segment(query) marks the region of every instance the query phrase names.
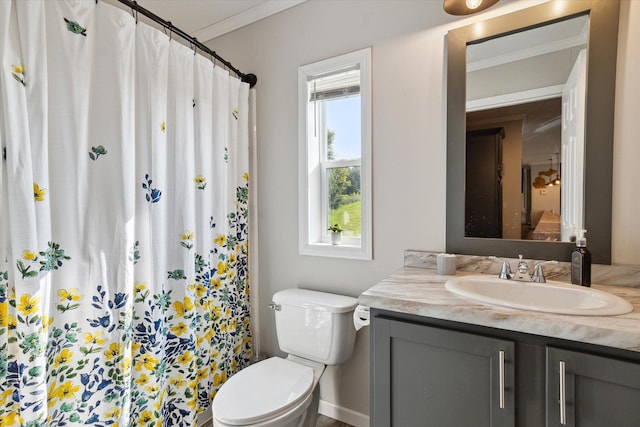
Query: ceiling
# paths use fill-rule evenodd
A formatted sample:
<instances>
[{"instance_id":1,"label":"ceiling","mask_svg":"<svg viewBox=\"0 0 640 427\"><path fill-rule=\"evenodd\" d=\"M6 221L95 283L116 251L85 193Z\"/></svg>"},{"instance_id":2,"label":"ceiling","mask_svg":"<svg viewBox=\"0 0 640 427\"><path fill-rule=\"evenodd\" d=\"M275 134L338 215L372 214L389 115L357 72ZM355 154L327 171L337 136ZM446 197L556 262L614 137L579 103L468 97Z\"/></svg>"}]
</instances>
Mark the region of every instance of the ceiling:
<instances>
[{"instance_id":1,"label":"ceiling","mask_svg":"<svg viewBox=\"0 0 640 427\"><path fill-rule=\"evenodd\" d=\"M137 0L138 4L163 19L169 21L176 27L193 36L203 43L214 38L275 14L301 3L307 0ZM108 3L127 9L118 0L102 0Z\"/></svg>"}]
</instances>

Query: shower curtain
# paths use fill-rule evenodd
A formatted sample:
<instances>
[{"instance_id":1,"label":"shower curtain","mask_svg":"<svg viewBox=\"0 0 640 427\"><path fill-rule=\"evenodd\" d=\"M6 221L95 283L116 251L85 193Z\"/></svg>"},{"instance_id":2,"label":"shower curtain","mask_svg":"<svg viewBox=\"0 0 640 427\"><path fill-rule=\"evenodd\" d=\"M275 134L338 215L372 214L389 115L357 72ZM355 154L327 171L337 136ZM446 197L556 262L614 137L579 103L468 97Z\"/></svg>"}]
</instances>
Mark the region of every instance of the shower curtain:
<instances>
[{"instance_id":1,"label":"shower curtain","mask_svg":"<svg viewBox=\"0 0 640 427\"><path fill-rule=\"evenodd\" d=\"M249 314L248 263L248 86L161 31L139 22L126 11L92 0L0 0L0 146L3 154L0 163L0 421L7 426L60 426L83 424L98 426L197 426L196 414L206 408L224 379L248 364L252 351Z\"/></svg>"}]
</instances>

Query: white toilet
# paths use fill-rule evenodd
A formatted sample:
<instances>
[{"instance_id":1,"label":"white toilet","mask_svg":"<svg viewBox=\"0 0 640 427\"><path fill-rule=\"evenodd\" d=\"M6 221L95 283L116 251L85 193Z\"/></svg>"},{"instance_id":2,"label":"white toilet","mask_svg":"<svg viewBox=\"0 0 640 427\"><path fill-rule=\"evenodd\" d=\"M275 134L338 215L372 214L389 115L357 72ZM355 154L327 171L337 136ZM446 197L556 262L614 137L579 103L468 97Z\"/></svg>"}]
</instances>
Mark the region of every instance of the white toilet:
<instances>
[{"instance_id":1,"label":"white toilet","mask_svg":"<svg viewBox=\"0 0 640 427\"><path fill-rule=\"evenodd\" d=\"M314 426L317 418L319 395L317 384L326 366L343 363L352 356L356 332L353 322L353 312L357 305L357 300L350 297L302 289L287 289L274 294L272 307L275 311L276 330L280 349L289 354L286 359L273 357L254 364L235 374L220 388L213 401L212 407L214 427L247 426L305 427Z\"/></svg>"}]
</instances>

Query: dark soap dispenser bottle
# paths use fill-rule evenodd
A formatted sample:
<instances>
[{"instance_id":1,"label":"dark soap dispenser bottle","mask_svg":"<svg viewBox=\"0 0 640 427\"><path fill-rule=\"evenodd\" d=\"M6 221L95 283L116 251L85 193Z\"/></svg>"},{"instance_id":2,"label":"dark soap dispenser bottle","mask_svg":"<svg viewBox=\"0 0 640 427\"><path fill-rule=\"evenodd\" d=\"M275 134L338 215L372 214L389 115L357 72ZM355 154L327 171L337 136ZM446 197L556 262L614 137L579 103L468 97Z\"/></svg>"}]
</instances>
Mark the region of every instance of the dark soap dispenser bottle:
<instances>
[{"instance_id":1,"label":"dark soap dispenser bottle","mask_svg":"<svg viewBox=\"0 0 640 427\"><path fill-rule=\"evenodd\" d=\"M591 253L586 247L586 238L585 236L586 230L577 230L576 245L571 254L571 280L572 284L590 287L591 285Z\"/></svg>"}]
</instances>

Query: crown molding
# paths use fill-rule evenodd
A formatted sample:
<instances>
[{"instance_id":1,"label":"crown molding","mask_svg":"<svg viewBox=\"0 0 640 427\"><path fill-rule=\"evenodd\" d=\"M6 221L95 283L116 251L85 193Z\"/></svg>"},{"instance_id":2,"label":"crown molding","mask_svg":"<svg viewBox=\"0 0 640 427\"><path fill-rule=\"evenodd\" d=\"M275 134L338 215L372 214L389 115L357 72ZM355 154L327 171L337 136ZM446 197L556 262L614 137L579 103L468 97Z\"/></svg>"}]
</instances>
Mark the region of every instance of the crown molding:
<instances>
[{"instance_id":1,"label":"crown molding","mask_svg":"<svg viewBox=\"0 0 640 427\"><path fill-rule=\"evenodd\" d=\"M199 41L204 42L208 41L227 33L278 13L302 3L307 0L267 0L254 7L197 31L194 35Z\"/></svg>"}]
</instances>

